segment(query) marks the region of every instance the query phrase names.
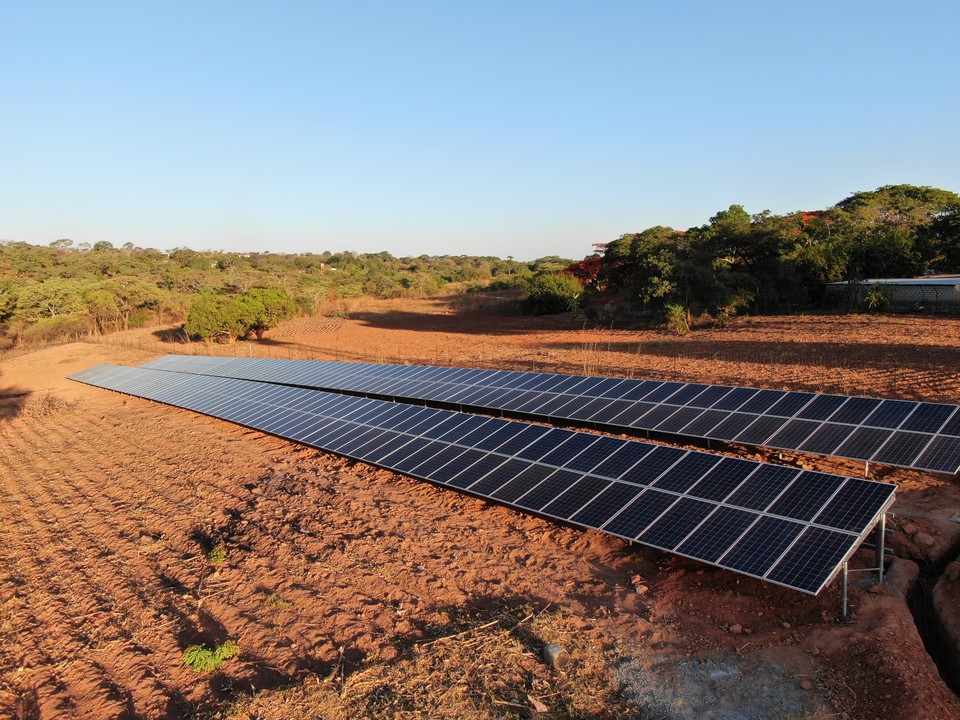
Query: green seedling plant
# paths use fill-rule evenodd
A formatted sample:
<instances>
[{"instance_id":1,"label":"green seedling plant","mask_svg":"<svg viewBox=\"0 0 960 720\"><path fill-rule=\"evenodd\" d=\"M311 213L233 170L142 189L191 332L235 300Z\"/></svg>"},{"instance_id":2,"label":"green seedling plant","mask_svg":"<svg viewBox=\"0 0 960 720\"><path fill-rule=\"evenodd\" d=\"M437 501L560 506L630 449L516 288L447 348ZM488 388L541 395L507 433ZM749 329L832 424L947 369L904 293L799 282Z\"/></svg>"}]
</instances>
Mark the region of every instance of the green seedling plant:
<instances>
[{"instance_id":1,"label":"green seedling plant","mask_svg":"<svg viewBox=\"0 0 960 720\"><path fill-rule=\"evenodd\" d=\"M207 558L209 563L214 566L220 566L227 560L227 549L222 545L218 545L209 551Z\"/></svg>"},{"instance_id":2,"label":"green seedling plant","mask_svg":"<svg viewBox=\"0 0 960 720\"><path fill-rule=\"evenodd\" d=\"M206 673L213 672L219 669L223 662L239 654L241 648L235 643L229 640L210 649L204 645L192 645L185 650L182 657L182 662L197 673Z\"/></svg>"}]
</instances>

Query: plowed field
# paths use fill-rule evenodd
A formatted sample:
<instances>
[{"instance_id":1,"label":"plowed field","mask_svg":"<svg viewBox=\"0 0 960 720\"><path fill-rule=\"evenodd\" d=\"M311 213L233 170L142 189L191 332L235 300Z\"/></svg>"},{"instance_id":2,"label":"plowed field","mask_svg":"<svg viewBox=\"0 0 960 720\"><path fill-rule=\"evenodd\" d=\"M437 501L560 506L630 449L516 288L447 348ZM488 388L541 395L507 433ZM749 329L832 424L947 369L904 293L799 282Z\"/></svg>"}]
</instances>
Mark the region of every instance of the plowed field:
<instances>
[{"instance_id":1,"label":"plowed field","mask_svg":"<svg viewBox=\"0 0 960 720\"><path fill-rule=\"evenodd\" d=\"M99 362L138 364L168 351L504 367L687 380L960 402L960 322L929 317L767 317L677 338L658 331L588 327L573 318L534 319L504 315L496 298L364 303L342 318L303 319L279 327L262 343L207 347L165 341L175 334L144 329L85 343L8 354L0 364L0 718L164 718L220 716L236 696L313 683L411 657L414 644L441 635L458 616L492 617L504 606L564 612L571 629L608 658L610 693L581 715L594 716L724 717L960 718L960 707L925 650L904 597L919 562L933 568L956 546L960 494L956 478L878 467L872 476L901 483L891 544L898 554L891 586L876 587L870 573L854 575L850 619L841 621L839 582L816 599L542 520L192 413L71 383L64 376ZM195 673L181 659L188 645L215 646L231 639L241 650L215 673ZM864 466L844 461L769 454L764 459L859 476ZM504 715L523 718L535 712L523 697L502 699ZM727 453L761 457L756 451L728 447ZM855 562L865 568L873 557L865 551Z\"/></svg>"}]
</instances>

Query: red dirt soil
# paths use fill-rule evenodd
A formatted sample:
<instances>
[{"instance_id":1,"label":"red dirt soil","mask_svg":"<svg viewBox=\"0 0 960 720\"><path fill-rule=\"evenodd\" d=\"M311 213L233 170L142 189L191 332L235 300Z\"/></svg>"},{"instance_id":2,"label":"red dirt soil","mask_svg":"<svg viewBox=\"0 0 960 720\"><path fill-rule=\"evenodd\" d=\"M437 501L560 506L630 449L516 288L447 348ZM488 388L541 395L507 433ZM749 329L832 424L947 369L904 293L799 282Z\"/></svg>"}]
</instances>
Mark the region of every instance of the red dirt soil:
<instances>
[{"instance_id":1,"label":"red dirt soil","mask_svg":"<svg viewBox=\"0 0 960 720\"><path fill-rule=\"evenodd\" d=\"M72 383L64 376L100 362L138 364L166 352L467 365L672 379L960 402L960 320L916 317L823 316L762 318L676 337L657 331L586 327L573 317L529 318L506 315L496 297L358 303L346 317L295 320L270 333L267 342L214 347L178 344L173 331L143 331L0 357L0 718L172 718L214 713L232 693L278 687L328 673L336 666L395 659L452 611L488 608L503 602L565 608L620 659L620 679L629 690L631 666L668 686L681 665L723 657L735 664L772 663L804 699L802 716L863 718L960 718L960 706L927 655L903 597L917 571L909 560L895 562L892 583L878 588L867 572L853 575L850 619L841 621L839 581L815 598L557 524L193 413ZM958 479L890 468L872 468L872 477L900 484L891 544L903 557L935 563L958 541ZM242 651L215 675L194 674L180 659L188 644L237 641ZM733 449L726 452L849 475L863 475L862 463ZM222 545L226 561L211 565L207 553ZM864 550L854 563L866 568L872 556Z\"/></svg>"}]
</instances>

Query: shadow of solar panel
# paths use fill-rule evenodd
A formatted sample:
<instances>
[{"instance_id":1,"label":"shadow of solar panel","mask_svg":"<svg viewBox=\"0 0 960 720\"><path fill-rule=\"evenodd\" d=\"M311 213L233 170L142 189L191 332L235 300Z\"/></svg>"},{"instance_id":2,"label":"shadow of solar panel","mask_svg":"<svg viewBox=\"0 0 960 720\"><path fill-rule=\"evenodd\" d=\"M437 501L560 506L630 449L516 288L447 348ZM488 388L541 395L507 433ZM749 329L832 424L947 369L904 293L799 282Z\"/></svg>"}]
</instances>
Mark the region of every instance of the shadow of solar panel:
<instances>
[{"instance_id":1,"label":"shadow of solar panel","mask_svg":"<svg viewBox=\"0 0 960 720\"><path fill-rule=\"evenodd\" d=\"M766 575L767 580L792 587L797 587L812 593L817 593L836 571L837 567L851 547L849 536L841 533L815 527L808 527L796 542L777 564Z\"/></svg>"},{"instance_id":2,"label":"shadow of solar panel","mask_svg":"<svg viewBox=\"0 0 960 720\"><path fill-rule=\"evenodd\" d=\"M730 507L717 507L713 513L704 521L695 534L691 536L676 548L676 552L708 562L713 564L734 545L744 533L760 516L754 513Z\"/></svg>"},{"instance_id":3,"label":"shadow of solar panel","mask_svg":"<svg viewBox=\"0 0 960 720\"><path fill-rule=\"evenodd\" d=\"M555 472L554 468L541 465L533 465L519 474L497 490L491 493L494 498L509 503L513 503L520 497L524 495L538 485L544 480Z\"/></svg>"},{"instance_id":4,"label":"shadow of solar panel","mask_svg":"<svg viewBox=\"0 0 960 720\"><path fill-rule=\"evenodd\" d=\"M872 459L873 461L887 464L902 465L911 465L916 458L923 452L931 440L931 435L899 431L894 431L890 438L877 452Z\"/></svg>"},{"instance_id":5,"label":"shadow of solar panel","mask_svg":"<svg viewBox=\"0 0 960 720\"><path fill-rule=\"evenodd\" d=\"M619 482L614 482L569 519L572 521L590 527L598 528L603 526L607 521L622 510L643 491L642 487Z\"/></svg>"},{"instance_id":6,"label":"shadow of solar panel","mask_svg":"<svg viewBox=\"0 0 960 720\"><path fill-rule=\"evenodd\" d=\"M695 483L687 492L688 495L717 502L722 501L743 483L746 478L760 467L757 463L731 458L722 458L720 462Z\"/></svg>"},{"instance_id":7,"label":"shadow of solar panel","mask_svg":"<svg viewBox=\"0 0 960 720\"><path fill-rule=\"evenodd\" d=\"M843 483L843 479L838 477L821 473L807 472L802 472L793 483L777 500L768 510L771 514L779 515L806 521L812 520Z\"/></svg>"},{"instance_id":8,"label":"shadow of solar panel","mask_svg":"<svg viewBox=\"0 0 960 720\"><path fill-rule=\"evenodd\" d=\"M602 528L606 532L632 540L640 534L664 512L677 501L678 497L672 494L649 489L642 493L629 505Z\"/></svg>"},{"instance_id":9,"label":"shadow of solar panel","mask_svg":"<svg viewBox=\"0 0 960 720\"><path fill-rule=\"evenodd\" d=\"M930 469L951 474L960 472L960 438L949 436L941 436L935 438L924 452L919 459L921 465Z\"/></svg>"},{"instance_id":10,"label":"shadow of solar panel","mask_svg":"<svg viewBox=\"0 0 960 720\"><path fill-rule=\"evenodd\" d=\"M552 501L572 486L584 476L580 473L559 470L526 494L517 499L516 504L523 508L539 512L543 507Z\"/></svg>"},{"instance_id":11,"label":"shadow of solar panel","mask_svg":"<svg viewBox=\"0 0 960 720\"><path fill-rule=\"evenodd\" d=\"M799 536L806 526L801 523L774 517L764 516L756 522L718 562L719 566L762 578Z\"/></svg>"},{"instance_id":12,"label":"shadow of solar panel","mask_svg":"<svg viewBox=\"0 0 960 720\"><path fill-rule=\"evenodd\" d=\"M721 461L721 457L697 453L689 453L679 460L652 482L652 486L659 490L665 490L678 493L683 493L691 487L709 471ZM640 470L645 470L647 463L640 464ZM657 456L655 451L652 457Z\"/></svg>"},{"instance_id":13,"label":"shadow of solar panel","mask_svg":"<svg viewBox=\"0 0 960 720\"><path fill-rule=\"evenodd\" d=\"M543 508L542 512L558 518L567 519L583 508L611 484L609 480L591 476L584 476L556 499Z\"/></svg>"}]
</instances>

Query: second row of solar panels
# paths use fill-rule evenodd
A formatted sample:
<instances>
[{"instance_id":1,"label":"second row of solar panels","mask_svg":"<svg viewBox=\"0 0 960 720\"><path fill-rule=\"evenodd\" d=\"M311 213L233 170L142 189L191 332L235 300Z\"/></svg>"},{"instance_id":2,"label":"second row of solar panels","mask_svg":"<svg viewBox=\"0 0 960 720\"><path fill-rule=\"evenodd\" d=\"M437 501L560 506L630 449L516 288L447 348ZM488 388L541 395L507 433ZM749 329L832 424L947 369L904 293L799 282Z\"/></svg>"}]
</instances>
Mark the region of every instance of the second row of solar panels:
<instances>
[{"instance_id":1,"label":"second row of solar panels","mask_svg":"<svg viewBox=\"0 0 960 720\"><path fill-rule=\"evenodd\" d=\"M893 500L895 486L632 441L467 414L256 382L141 369L104 366L73 375L72 379L198 411L561 520L588 527L814 594L821 590Z\"/></svg>"},{"instance_id":2,"label":"second row of solar panels","mask_svg":"<svg viewBox=\"0 0 960 720\"><path fill-rule=\"evenodd\" d=\"M740 443L948 473L960 472L960 407L946 404L686 383L460 368L170 355L144 365L151 368L253 380L512 413L521 416Z\"/></svg>"}]
</instances>

